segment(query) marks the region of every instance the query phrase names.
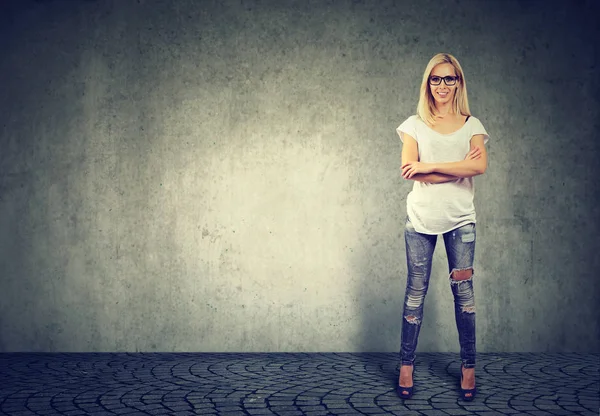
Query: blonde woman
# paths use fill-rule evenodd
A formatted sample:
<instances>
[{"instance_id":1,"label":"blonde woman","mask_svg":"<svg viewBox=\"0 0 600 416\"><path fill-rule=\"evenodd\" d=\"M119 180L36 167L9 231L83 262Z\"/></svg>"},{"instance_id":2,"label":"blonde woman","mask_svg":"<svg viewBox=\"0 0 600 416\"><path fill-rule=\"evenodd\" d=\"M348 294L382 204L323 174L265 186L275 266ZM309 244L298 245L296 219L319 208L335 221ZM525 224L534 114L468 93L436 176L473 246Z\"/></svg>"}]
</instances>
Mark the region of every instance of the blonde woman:
<instances>
[{"instance_id":1,"label":"blonde woman","mask_svg":"<svg viewBox=\"0 0 600 416\"><path fill-rule=\"evenodd\" d=\"M469 112L465 75L457 59L449 54L441 53L434 56L427 65L422 81L416 115L412 115L396 129L402 141L402 177L415 183L407 198L407 217L405 227L405 237L408 272L403 312L400 356L401 362L399 380L396 390L399 397L406 399L412 396L414 387L413 378L416 346L423 317L423 307L431 272L432 258L438 235L443 237L448 260L450 287L454 297L455 318L459 336L461 365L461 378L460 389L463 400L472 401L476 393L475 382L476 338L475 333L475 307L473 287L473 264L476 237L473 176L484 174L488 165L485 147L489 137L481 122Z\"/></svg>"}]
</instances>

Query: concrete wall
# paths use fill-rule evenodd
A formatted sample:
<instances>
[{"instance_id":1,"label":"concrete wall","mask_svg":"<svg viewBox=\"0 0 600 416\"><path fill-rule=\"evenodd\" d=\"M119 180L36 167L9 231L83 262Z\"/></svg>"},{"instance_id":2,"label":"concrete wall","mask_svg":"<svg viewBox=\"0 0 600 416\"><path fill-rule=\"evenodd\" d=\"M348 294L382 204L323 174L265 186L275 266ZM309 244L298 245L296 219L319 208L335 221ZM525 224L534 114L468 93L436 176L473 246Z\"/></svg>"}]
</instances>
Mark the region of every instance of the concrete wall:
<instances>
[{"instance_id":1,"label":"concrete wall","mask_svg":"<svg viewBox=\"0 0 600 416\"><path fill-rule=\"evenodd\" d=\"M394 129L416 109L420 81L427 61L438 52L454 53L465 70L471 109L490 133L488 172L476 178L477 240L475 267L479 351L599 351L600 341L598 295L599 246L598 207L598 69L593 40L598 38L592 2L502 1L198 1L187 0L27 1L1 5L0 186L0 351L398 351L406 273L404 230L406 196L413 183L400 177L401 143ZM418 351L459 351L444 246L439 238Z\"/></svg>"}]
</instances>

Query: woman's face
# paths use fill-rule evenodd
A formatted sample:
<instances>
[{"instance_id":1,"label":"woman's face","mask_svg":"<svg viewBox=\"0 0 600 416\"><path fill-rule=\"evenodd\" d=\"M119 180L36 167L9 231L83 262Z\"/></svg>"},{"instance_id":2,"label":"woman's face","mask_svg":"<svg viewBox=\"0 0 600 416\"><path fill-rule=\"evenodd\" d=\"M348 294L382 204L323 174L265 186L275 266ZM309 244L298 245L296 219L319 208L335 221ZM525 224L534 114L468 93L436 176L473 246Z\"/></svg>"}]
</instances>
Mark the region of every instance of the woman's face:
<instances>
[{"instance_id":1,"label":"woman's face","mask_svg":"<svg viewBox=\"0 0 600 416\"><path fill-rule=\"evenodd\" d=\"M439 64L434 67L429 77L429 85L431 93L437 105L438 104L444 104L452 102L458 84L458 80L455 80L454 85L447 85L446 81L451 84L450 79L443 79L448 76L456 78L455 68L449 63L442 63L444 64ZM432 77L434 81L442 81L437 85L432 84Z\"/></svg>"}]
</instances>

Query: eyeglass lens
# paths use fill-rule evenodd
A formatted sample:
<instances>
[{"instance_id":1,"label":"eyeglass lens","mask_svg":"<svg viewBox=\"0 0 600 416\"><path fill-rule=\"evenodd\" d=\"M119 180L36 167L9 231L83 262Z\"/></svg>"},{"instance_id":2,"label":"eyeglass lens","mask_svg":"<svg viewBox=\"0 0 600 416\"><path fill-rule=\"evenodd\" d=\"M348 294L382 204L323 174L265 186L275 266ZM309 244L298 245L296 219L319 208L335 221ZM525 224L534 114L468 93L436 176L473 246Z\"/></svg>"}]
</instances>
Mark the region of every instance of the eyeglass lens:
<instances>
[{"instance_id":1,"label":"eyeglass lens","mask_svg":"<svg viewBox=\"0 0 600 416\"><path fill-rule=\"evenodd\" d=\"M448 85L454 85L456 81L457 77L447 76L445 77L433 76L429 78L432 85L439 85L443 79L445 84Z\"/></svg>"}]
</instances>

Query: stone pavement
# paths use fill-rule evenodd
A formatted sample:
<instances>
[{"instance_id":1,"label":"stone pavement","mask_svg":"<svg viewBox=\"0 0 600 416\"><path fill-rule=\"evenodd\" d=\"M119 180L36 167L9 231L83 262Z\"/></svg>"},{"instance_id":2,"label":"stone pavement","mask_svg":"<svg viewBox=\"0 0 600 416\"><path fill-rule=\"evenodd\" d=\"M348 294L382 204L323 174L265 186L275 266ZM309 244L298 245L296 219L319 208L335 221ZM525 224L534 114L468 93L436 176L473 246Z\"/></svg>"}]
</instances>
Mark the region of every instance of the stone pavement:
<instances>
[{"instance_id":1,"label":"stone pavement","mask_svg":"<svg viewBox=\"0 0 600 416\"><path fill-rule=\"evenodd\" d=\"M392 353L5 353L0 355L0 414L13 415L171 415L361 415L503 415L599 415L599 370L600 354L571 354L479 353L476 374L478 393L473 402L462 402L458 393L460 366L459 355L451 353L418 353L415 370L415 393L412 399L404 401L396 396L394 388L398 378L398 354Z\"/></svg>"}]
</instances>

